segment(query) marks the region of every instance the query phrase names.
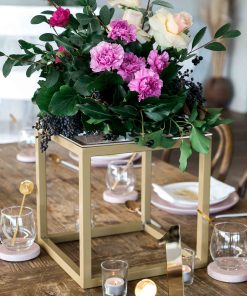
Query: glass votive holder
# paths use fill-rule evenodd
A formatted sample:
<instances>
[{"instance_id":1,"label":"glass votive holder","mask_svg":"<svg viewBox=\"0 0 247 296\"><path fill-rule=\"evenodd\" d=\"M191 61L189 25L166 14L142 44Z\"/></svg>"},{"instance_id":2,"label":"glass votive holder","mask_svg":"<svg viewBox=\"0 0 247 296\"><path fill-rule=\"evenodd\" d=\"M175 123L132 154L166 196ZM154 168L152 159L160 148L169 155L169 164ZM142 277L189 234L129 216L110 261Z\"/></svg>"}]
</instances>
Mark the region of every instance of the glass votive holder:
<instances>
[{"instance_id":1,"label":"glass votive holder","mask_svg":"<svg viewBox=\"0 0 247 296\"><path fill-rule=\"evenodd\" d=\"M210 252L212 258L219 268L226 270L237 270L246 264L247 254L247 225L241 223L235 222L222 222L214 225L214 229L212 234L210 246Z\"/></svg>"},{"instance_id":2,"label":"glass votive holder","mask_svg":"<svg viewBox=\"0 0 247 296\"><path fill-rule=\"evenodd\" d=\"M182 251L182 273L183 281L185 285L191 285L193 282L194 278L194 274L195 256L195 251L191 249L187 248L183 248Z\"/></svg>"},{"instance_id":3,"label":"glass votive holder","mask_svg":"<svg viewBox=\"0 0 247 296\"><path fill-rule=\"evenodd\" d=\"M132 161L130 164L128 160L115 160L113 161L109 162L106 177L106 182L107 188L115 194L121 195L125 195L130 193L134 191L135 187L135 183L136 179L133 168L133 164Z\"/></svg>"},{"instance_id":4,"label":"glass votive holder","mask_svg":"<svg viewBox=\"0 0 247 296\"><path fill-rule=\"evenodd\" d=\"M108 260L101 263L102 277L102 285L103 295L106 296L126 296L127 294L127 282L128 264L126 261L118 260Z\"/></svg>"},{"instance_id":5,"label":"glass votive holder","mask_svg":"<svg viewBox=\"0 0 247 296\"><path fill-rule=\"evenodd\" d=\"M35 162L36 158L35 157L35 139L34 130L31 128L25 128L20 131L18 142L18 153L16 157L18 161L25 162Z\"/></svg>"},{"instance_id":6,"label":"glass votive holder","mask_svg":"<svg viewBox=\"0 0 247 296\"><path fill-rule=\"evenodd\" d=\"M36 235L36 231L34 218L32 209L24 206L21 215L19 215L20 210L20 206L14 206L7 208L1 210L1 228L0 236L2 244L9 250L18 251L25 250L31 247L34 242Z\"/></svg>"}]
</instances>

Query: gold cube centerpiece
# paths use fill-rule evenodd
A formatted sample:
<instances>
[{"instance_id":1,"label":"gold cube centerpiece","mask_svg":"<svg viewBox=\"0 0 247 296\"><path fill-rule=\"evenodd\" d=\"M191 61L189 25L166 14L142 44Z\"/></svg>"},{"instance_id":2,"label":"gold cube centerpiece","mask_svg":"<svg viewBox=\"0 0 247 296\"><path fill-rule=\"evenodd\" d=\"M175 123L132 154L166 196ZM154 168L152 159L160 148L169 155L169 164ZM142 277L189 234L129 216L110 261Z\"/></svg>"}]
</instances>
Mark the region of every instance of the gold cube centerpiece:
<instances>
[{"instance_id":1,"label":"gold cube centerpiece","mask_svg":"<svg viewBox=\"0 0 247 296\"><path fill-rule=\"evenodd\" d=\"M151 199L152 155L152 149L144 146L140 146L133 142L125 142L93 144L83 144L76 140L71 140L61 136L56 136L52 138L54 142L77 155L79 159L79 232L70 232L53 234L49 234L47 228L47 203L46 180L46 154L40 151L40 135L37 133L36 144L37 159L36 164L37 186L37 210L38 242L59 265L83 288L90 288L102 285L100 275L93 276L92 271L92 260L91 239L95 238L132 232L143 231L157 239L161 238L165 232L150 223L151 217ZM126 153L141 153L142 157L141 186L141 217L140 221L134 222L124 222L116 225L98 226L92 228L91 223L91 182L90 178L91 164L91 157L98 156ZM199 165L199 197L198 208L205 214L209 215L210 182L211 148L208 154L200 154ZM206 265L208 260L208 241L209 223L199 214L197 225L196 269ZM129 268L128 279L132 280L161 275L166 273L166 266L165 262L152 265ZM79 240L79 256L80 262L79 266L66 255L55 243ZM178 148L181 140L179 138L176 144L171 149Z\"/></svg>"}]
</instances>

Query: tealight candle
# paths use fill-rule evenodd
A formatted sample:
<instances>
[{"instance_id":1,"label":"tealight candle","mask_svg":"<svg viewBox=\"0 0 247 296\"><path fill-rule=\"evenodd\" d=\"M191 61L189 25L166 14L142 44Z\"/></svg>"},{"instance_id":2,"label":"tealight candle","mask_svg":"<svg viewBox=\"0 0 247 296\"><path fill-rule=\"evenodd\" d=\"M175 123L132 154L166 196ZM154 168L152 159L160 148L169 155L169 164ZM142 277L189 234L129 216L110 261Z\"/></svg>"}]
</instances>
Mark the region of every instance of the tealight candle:
<instances>
[{"instance_id":1,"label":"tealight candle","mask_svg":"<svg viewBox=\"0 0 247 296\"><path fill-rule=\"evenodd\" d=\"M183 282L186 283L190 283L191 281L192 274L191 273L192 270L191 269L188 265L184 265L182 266Z\"/></svg>"},{"instance_id":2,"label":"tealight candle","mask_svg":"<svg viewBox=\"0 0 247 296\"><path fill-rule=\"evenodd\" d=\"M113 277L106 279L105 284L105 290L106 294L111 295L118 296L123 294L125 287L125 283L123 279L118 277Z\"/></svg>"},{"instance_id":3,"label":"tealight candle","mask_svg":"<svg viewBox=\"0 0 247 296\"><path fill-rule=\"evenodd\" d=\"M135 290L135 295L138 296L155 296L157 292L157 287L155 283L151 280L149 279L145 279L137 283Z\"/></svg>"}]
</instances>

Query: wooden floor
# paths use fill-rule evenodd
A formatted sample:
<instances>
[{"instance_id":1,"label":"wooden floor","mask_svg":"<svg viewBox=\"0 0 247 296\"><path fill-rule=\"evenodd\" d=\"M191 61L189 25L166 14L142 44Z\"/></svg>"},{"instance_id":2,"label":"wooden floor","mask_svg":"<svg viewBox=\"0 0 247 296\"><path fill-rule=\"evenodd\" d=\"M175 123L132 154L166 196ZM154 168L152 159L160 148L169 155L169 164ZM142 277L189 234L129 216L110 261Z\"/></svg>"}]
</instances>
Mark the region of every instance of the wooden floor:
<instances>
[{"instance_id":1,"label":"wooden floor","mask_svg":"<svg viewBox=\"0 0 247 296\"><path fill-rule=\"evenodd\" d=\"M234 121L231 125L233 133L234 141L234 150L232 162L226 181L226 182L235 187L237 186L240 179L243 175L247 168L247 114L243 114L227 111L223 113L225 118L230 118ZM188 167L188 171L197 176L198 166L198 157L195 152L189 161ZM177 166L178 160L178 150L172 156L171 163ZM217 144L217 139L213 139L213 146ZM247 198L247 194L246 192L245 198Z\"/></svg>"}]
</instances>

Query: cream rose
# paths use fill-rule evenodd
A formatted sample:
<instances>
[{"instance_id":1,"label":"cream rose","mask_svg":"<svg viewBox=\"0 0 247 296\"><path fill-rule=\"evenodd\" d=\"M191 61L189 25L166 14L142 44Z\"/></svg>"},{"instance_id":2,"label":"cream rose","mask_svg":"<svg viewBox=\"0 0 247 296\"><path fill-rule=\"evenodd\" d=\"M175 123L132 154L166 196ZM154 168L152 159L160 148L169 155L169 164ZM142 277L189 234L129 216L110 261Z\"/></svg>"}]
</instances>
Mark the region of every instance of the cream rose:
<instances>
[{"instance_id":1,"label":"cream rose","mask_svg":"<svg viewBox=\"0 0 247 296\"><path fill-rule=\"evenodd\" d=\"M180 33L186 30L187 29L189 29L192 25L193 24L192 17L189 13L185 12L182 12L175 14L175 19L178 26L178 30Z\"/></svg>"},{"instance_id":2,"label":"cream rose","mask_svg":"<svg viewBox=\"0 0 247 296\"><path fill-rule=\"evenodd\" d=\"M151 28L149 34L155 38L156 43L162 47L164 49L169 47L173 47L181 49L187 47L189 43L190 39L188 36L179 30L179 26L176 20L176 16L168 11L168 10L162 8L162 9L158 10L156 14L149 19L150 27Z\"/></svg>"},{"instance_id":3,"label":"cream rose","mask_svg":"<svg viewBox=\"0 0 247 296\"><path fill-rule=\"evenodd\" d=\"M140 7L140 0L108 0L109 5L114 6L119 5L129 7Z\"/></svg>"},{"instance_id":4,"label":"cream rose","mask_svg":"<svg viewBox=\"0 0 247 296\"><path fill-rule=\"evenodd\" d=\"M123 19L125 20L130 24L134 25L138 28L141 28L143 23L143 14L139 11L137 11L132 9L128 9L124 11Z\"/></svg>"}]
</instances>

